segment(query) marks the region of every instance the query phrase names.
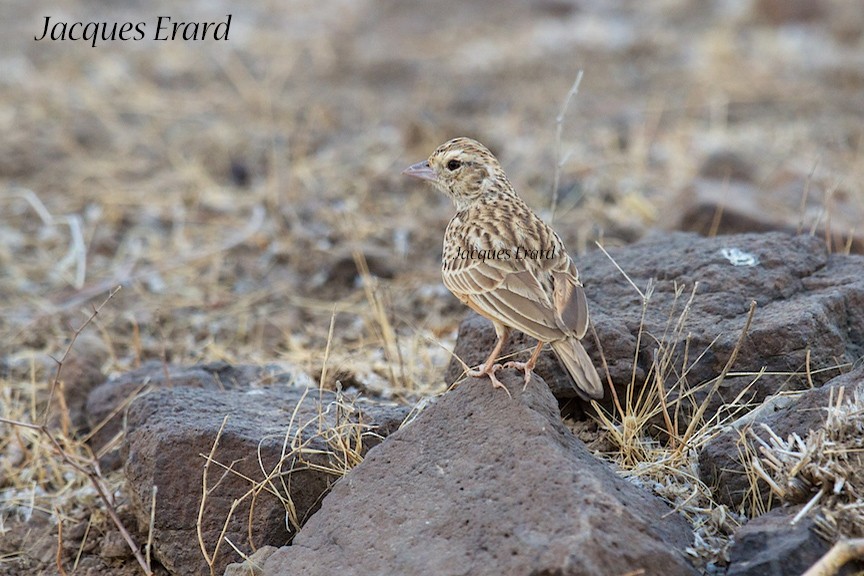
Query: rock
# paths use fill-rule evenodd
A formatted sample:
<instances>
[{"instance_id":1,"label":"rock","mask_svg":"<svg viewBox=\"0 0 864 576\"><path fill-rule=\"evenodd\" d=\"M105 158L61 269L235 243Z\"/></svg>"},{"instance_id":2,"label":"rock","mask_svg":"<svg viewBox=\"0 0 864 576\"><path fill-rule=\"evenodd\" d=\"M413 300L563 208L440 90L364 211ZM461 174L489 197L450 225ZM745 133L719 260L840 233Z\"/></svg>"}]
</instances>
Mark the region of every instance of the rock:
<instances>
[{"instance_id":1,"label":"rock","mask_svg":"<svg viewBox=\"0 0 864 576\"><path fill-rule=\"evenodd\" d=\"M151 361L132 371L127 372L108 380L91 391L87 400L87 419L91 428L97 429L89 442L97 452L120 432L124 416L123 407L128 405L137 395L161 388L179 388L184 387L211 390L228 390L253 386L290 385L301 376L291 369L277 364L261 366L243 365L233 366L224 362L219 362L190 366L166 365L158 361Z\"/></svg>"},{"instance_id":2,"label":"rock","mask_svg":"<svg viewBox=\"0 0 864 576\"><path fill-rule=\"evenodd\" d=\"M212 389L179 387L154 390L133 401L127 412L127 427L123 449L130 501L141 533L148 533L153 485L157 487L153 537L155 557L175 576L211 574L200 549L197 528L206 458L219 438L207 474L207 494L201 518L201 537L210 556L219 542L219 550L213 562L216 574L238 556L225 541L226 537L245 554L262 545L287 543L293 535L292 524L301 525L316 508L334 480L383 437L397 428L407 413L407 408L351 400L330 392L286 387L251 388L248 382L234 382L235 389ZM240 505L231 513L231 505L236 499ZM191 373L193 369L173 371Z\"/></svg>"},{"instance_id":3,"label":"rock","mask_svg":"<svg viewBox=\"0 0 864 576\"><path fill-rule=\"evenodd\" d=\"M620 392L634 379L641 388L655 358L664 365L664 386L676 396L682 389L694 392L682 409L683 423L694 401L698 406L708 394L707 385L722 372L743 330L751 301L758 302L754 318L732 371L738 375L728 375L708 405L707 415L712 415L722 404L732 402L747 388L746 400L755 403L778 391L802 389L808 386L804 370L809 352L813 383L818 386L837 374L838 363L852 363L864 353L864 256L829 254L821 240L808 236L794 236L777 232L708 238L686 233L655 234L631 246L609 249L609 254L643 292L652 281L654 286L643 317L642 298L605 255L596 251L576 259L589 301L592 321L603 349L612 380ZM472 367L481 363L490 351L494 336L491 325L469 316L462 324L454 353ZM558 398L574 396L564 384L566 377L548 347L543 353L538 373L549 379ZM602 378L606 377L601 358L590 331L583 342ZM526 349L521 357L527 358L533 340L515 337L504 353ZM447 382L458 380L464 369L455 358L448 367ZM682 325L677 326L696 282L698 287ZM763 367L766 373L755 378Z\"/></svg>"},{"instance_id":4,"label":"rock","mask_svg":"<svg viewBox=\"0 0 864 576\"><path fill-rule=\"evenodd\" d=\"M864 253L864 238L861 234L859 224L864 214L854 195L840 190L833 191L823 190L807 176L782 173L771 181L754 183L752 173L746 164L739 164L740 157L709 156L701 170L701 177L694 180L681 192L664 211L663 223L667 228L694 232L709 236L758 232L779 231L794 234L798 231L815 229L815 236L829 239L834 252ZM830 223L826 230L825 219Z\"/></svg>"},{"instance_id":5,"label":"rock","mask_svg":"<svg viewBox=\"0 0 864 576\"><path fill-rule=\"evenodd\" d=\"M707 236L783 230L794 233L794 227L777 219L777 211L766 211L763 206L764 200L757 186L749 182L737 180L696 179L674 200L678 208L666 213L674 216L666 224L669 228L700 233Z\"/></svg>"},{"instance_id":6,"label":"rock","mask_svg":"<svg viewBox=\"0 0 864 576\"><path fill-rule=\"evenodd\" d=\"M750 453L758 453L755 442L747 430L752 429L762 438L768 440L760 424L768 425L779 437L784 438L793 433L805 439L809 430L818 428L825 422L825 409L833 392L835 399L838 387L845 386L845 396L850 397L855 393L864 394L864 365L850 372L834 378L821 387L808 390L796 397L782 396L773 398L746 416L726 427L723 432L709 441L701 450L699 456L700 480L713 489L715 500L736 510L741 509L750 495L751 487L741 460L742 454L747 452L741 442L742 437L747 439ZM767 503L770 490L761 479L758 484L761 500Z\"/></svg>"},{"instance_id":7,"label":"rock","mask_svg":"<svg viewBox=\"0 0 864 576\"><path fill-rule=\"evenodd\" d=\"M80 432L88 431L88 425L86 405L89 393L100 384L104 382L105 378L101 370L101 360L92 356L81 355L71 357L64 364L61 373L62 388L57 392L62 392L65 405L68 412L69 422L73 430Z\"/></svg>"},{"instance_id":8,"label":"rock","mask_svg":"<svg viewBox=\"0 0 864 576\"><path fill-rule=\"evenodd\" d=\"M133 558L133 554L128 544L120 532L116 530L110 530L102 538L100 549L100 556L103 558L117 560L127 560Z\"/></svg>"},{"instance_id":9,"label":"rock","mask_svg":"<svg viewBox=\"0 0 864 576\"><path fill-rule=\"evenodd\" d=\"M758 0L753 4L754 18L757 22L762 22L773 25L784 25L792 23L808 22L818 20L825 16L826 8L824 0Z\"/></svg>"},{"instance_id":10,"label":"rock","mask_svg":"<svg viewBox=\"0 0 864 576\"><path fill-rule=\"evenodd\" d=\"M523 393L523 378L511 370L500 376L512 395L493 389L488 380L470 380L445 395L368 454L365 460L339 481L290 546L282 547L264 562L263 576L355 574L446 575L554 574L564 576L587 574L624 574L644 568L646 575L695 574L681 551L691 543L692 535L686 521L653 495L617 476L609 465L594 458L563 424L555 399L536 375Z\"/></svg>"},{"instance_id":11,"label":"rock","mask_svg":"<svg viewBox=\"0 0 864 576\"><path fill-rule=\"evenodd\" d=\"M271 556L278 548L271 546L265 546L260 548L245 561L241 563L233 563L228 565L223 576L262 576L262 566L265 560Z\"/></svg>"},{"instance_id":12,"label":"rock","mask_svg":"<svg viewBox=\"0 0 864 576\"><path fill-rule=\"evenodd\" d=\"M703 162L699 170L700 177L708 178L723 181L735 181L752 182L755 178L756 170L754 166L740 155L734 151L730 150L718 150L708 155Z\"/></svg>"},{"instance_id":13,"label":"rock","mask_svg":"<svg viewBox=\"0 0 864 576\"><path fill-rule=\"evenodd\" d=\"M802 574L830 549L830 544L826 542L815 533L813 520L805 517L794 525L790 523L801 506L787 508L778 508L751 520L735 532L733 544L730 551L730 562L726 576L782 576Z\"/></svg>"},{"instance_id":14,"label":"rock","mask_svg":"<svg viewBox=\"0 0 864 576\"><path fill-rule=\"evenodd\" d=\"M338 256L326 272L326 276L322 277L323 285L328 286L337 286L341 288L349 288L355 286L361 277L353 250L348 250ZM370 275L381 278L387 278L391 279L395 277L395 272L392 252L368 247L360 253Z\"/></svg>"}]
</instances>

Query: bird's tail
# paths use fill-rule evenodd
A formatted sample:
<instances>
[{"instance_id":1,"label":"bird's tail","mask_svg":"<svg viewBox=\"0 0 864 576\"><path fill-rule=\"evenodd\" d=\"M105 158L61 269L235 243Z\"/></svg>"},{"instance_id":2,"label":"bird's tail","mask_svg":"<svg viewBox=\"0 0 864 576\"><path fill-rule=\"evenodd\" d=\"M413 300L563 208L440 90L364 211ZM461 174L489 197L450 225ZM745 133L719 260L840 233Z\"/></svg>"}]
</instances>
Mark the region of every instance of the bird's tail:
<instances>
[{"instance_id":1,"label":"bird's tail","mask_svg":"<svg viewBox=\"0 0 864 576\"><path fill-rule=\"evenodd\" d=\"M551 342L551 346L559 360L564 366L575 382L577 394L584 399L602 399L604 392L602 384L598 374L590 358L579 340L574 337L569 337L564 339Z\"/></svg>"}]
</instances>

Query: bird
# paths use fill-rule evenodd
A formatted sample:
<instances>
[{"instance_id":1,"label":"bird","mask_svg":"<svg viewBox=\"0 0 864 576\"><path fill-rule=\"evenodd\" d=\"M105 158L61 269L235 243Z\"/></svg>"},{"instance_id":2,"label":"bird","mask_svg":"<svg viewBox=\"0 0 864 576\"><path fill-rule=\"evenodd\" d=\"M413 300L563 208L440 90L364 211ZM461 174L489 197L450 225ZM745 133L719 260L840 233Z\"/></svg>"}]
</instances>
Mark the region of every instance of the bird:
<instances>
[{"instance_id":1,"label":"bird","mask_svg":"<svg viewBox=\"0 0 864 576\"><path fill-rule=\"evenodd\" d=\"M603 398L603 389L598 373L580 341L585 336L589 322L587 299L576 267L557 233L535 213L515 191L498 161L486 146L471 138L457 137L439 146L428 158L404 169L402 174L430 182L452 200L457 212L446 228L443 245L442 276L445 286L464 304L493 323L497 338L494 348L483 364L466 372L471 377L489 377L494 388L506 389L496 376L498 370L515 368L524 372L525 390L544 345L548 343L573 380L577 394L585 400ZM502 366L497 361L514 328L537 340L538 344L527 362L508 362Z\"/></svg>"}]
</instances>

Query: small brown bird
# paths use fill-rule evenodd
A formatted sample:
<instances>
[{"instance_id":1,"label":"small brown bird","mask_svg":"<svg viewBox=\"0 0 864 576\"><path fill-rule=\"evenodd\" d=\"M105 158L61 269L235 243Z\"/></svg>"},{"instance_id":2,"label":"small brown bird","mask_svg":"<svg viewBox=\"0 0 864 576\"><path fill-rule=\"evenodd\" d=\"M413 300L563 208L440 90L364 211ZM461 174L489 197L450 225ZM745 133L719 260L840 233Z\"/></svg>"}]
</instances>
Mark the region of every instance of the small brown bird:
<instances>
[{"instance_id":1,"label":"small brown bird","mask_svg":"<svg viewBox=\"0 0 864 576\"><path fill-rule=\"evenodd\" d=\"M503 368L513 367L524 371L526 387L545 342L549 343L575 382L580 397L599 399L604 395L601 381L580 340L585 335L588 324L587 300L575 266L558 235L532 211L516 193L496 158L479 142L464 137L454 139L442 145L426 160L407 167L404 174L431 182L454 202L457 212L448 225L444 239L442 271L444 284L461 301L478 313L492 321L498 338L495 346L485 363L467 374L474 377L488 376L495 387L505 388L494 374L503 367L496 363L511 329L517 329L539 341L528 362L508 362Z\"/></svg>"}]
</instances>

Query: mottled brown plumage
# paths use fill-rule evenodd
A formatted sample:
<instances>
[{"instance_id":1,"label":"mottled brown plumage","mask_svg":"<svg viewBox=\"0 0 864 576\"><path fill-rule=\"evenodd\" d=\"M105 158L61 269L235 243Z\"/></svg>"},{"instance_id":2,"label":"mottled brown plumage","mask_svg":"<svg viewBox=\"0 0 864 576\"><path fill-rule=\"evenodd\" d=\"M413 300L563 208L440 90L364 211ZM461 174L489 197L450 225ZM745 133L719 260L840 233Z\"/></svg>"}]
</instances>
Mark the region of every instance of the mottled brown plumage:
<instances>
[{"instance_id":1,"label":"mottled brown plumage","mask_svg":"<svg viewBox=\"0 0 864 576\"><path fill-rule=\"evenodd\" d=\"M515 192L495 157L482 144L468 138L456 138L440 146L426 161L415 164L405 170L405 174L433 182L436 187L452 199L457 210L445 233L442 270L444 283L451 292L472 309L493 322L498 339L488 361L468 374L476 377L489 376L494 386L503 387L494 374L503 366L495 363L512 329L517 329L539 341L528 363L510 362L503 367L515 367L524 371L526 386L544 344L550 343L559 359L573 378L578 393L585 398L602 398L603 391L599 376L579 340L585 335L588 324L587 300L575 266L558 235L530 209Z\"/></svg>"}]
</instances>

